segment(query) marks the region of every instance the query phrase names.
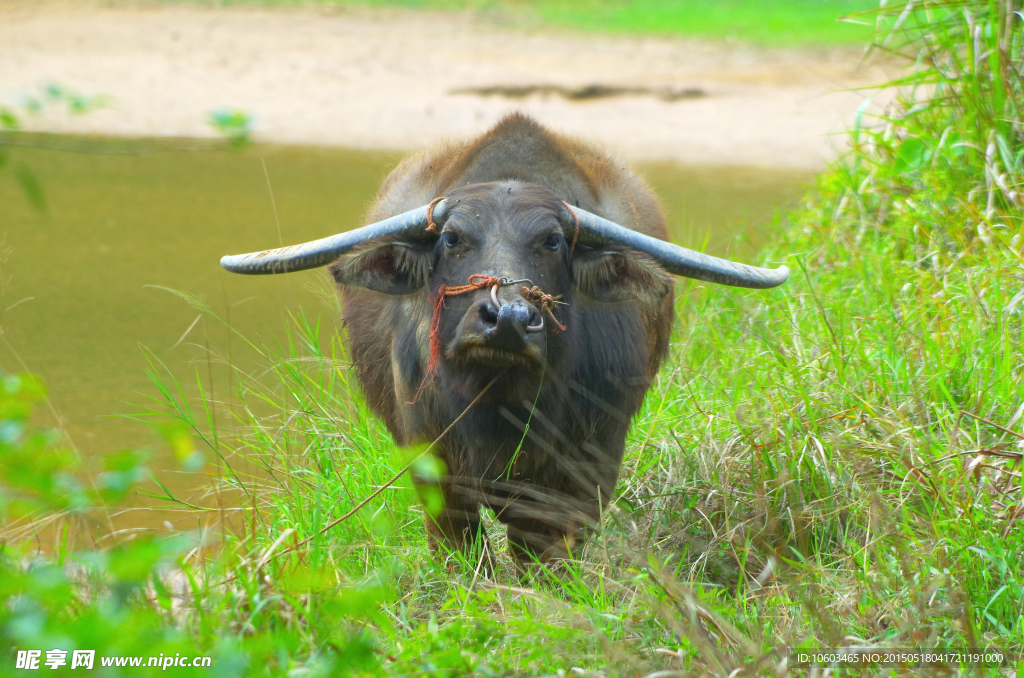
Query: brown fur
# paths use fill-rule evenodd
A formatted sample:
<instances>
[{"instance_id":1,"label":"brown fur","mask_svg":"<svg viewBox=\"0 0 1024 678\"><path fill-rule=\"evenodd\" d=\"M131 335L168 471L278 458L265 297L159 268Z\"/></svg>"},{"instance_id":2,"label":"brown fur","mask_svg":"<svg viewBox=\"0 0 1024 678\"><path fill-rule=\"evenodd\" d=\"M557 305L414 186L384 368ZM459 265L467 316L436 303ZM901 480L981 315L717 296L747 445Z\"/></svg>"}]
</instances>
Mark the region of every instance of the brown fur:
<instances>
[{"instance_id":1,"label":"brown fur","mask_svg":"<svg viewBox=\"0 0 1024 678\"><path fill-rule=\"evenodd\" d=\"M459 208L446 230L458 227L466 238L488 239L486 249L466 249L468 262L457 259L461 250L436 243L372 243L336 262L331 269L339 283L352 361L369 403L400 444L434 440L461 413L486 382L498 375L494 388L436 448L449 473L440 485L446 504L441 514L427 521L431 536L453 548L467 549L480 530L478 505L490 506L508 527L511 548L518 562L564 556L581 545L586 527L599 519L599 508L612 498L628 427L667 350L672 318L672 279L649 257L624 248L561 250L562 260L532 248L530 237L542 238L560 199L655 238L666 239L665 221L651 190L623 164L576 140L549 132L527 116L513 113L479 138L408 157L387 177L366 219L369 224L426 204L438 196L458 196ZM546 364L532 372L520 365L499 369L446 355L440 375L428 382L421 397L411 405L428 360L432 292L441 284L464 284L466 271L498 276L523 270L544 278L544 291L564 293L570 305L557 309L568 330L541 338ZM443 329L450 337L473 318L473 304L486 303L486 291L446 299Z\"/></svg>"}]
</instances>

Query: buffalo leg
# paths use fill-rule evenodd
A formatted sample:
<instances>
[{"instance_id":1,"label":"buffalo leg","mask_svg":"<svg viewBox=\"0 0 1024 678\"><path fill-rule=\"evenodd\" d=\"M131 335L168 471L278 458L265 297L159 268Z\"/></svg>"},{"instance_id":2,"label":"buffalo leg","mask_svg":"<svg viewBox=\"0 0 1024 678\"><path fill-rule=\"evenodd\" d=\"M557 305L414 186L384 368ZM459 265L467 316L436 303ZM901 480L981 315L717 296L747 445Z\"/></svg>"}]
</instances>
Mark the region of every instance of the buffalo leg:
<instances>
[{"instance_id":1,"label":"buffalo leg","mask_svg":"<svg viewBox=\"0 0 1024 678\"><path fill-rule=\"evenodd\" d=\"M442 546L448 550L462 553L474 568L479 562L482 570L488 573L493 572L494 566L493 558L479 512L479 505L465 496L464 492L459 492L457 484L447 481L436 483L419 481L415 483L419 495L426 509L426 527L429 546L435 552Z\"/></svg>"},{"instance_id":2,"label":"buffalo leg","mask_svg":"<svg viewBox=\"0 0 1024 678\"><path fill-rule=\"evenodd\" d=\"M581 511L568 511L539 506L532 506L524 511L522 506L512 505L513 511L521 515L506 515L503 520L506 524L510 552L520 573L525 573L531 564L538 562L542 564L579 557L587 538L587 525L596 522L596 517L584 515Z\"/></svg>"},{"instance_id":3,"label":"buffalo leg","mask_svg":"<svg viewBox=\"0 0 1024 678\"><path fill-rule=\"evenodd\" d=\"M544 519L516 519L508 522L507 529L509 548L518 569L522 571L535 562L545 563L555 560L569 559L572 551L577 549L575 532L551 525L549 521Z\"/></svg>"},{"instance_id":4,"label":"buffalo leg","mask_svg":"<svg viewBox=\"0 0 1024 678\"><path fill-rule=\"evenodd\" d=\"M520 572L524 572L532 562L546 563L552 561L579 558L588 539L600 523L601 513L615 484L618 465L588 458L578 460L571 458L561 465L567 473L545 489L534 487L509 487L503 498L493 497L489 503L500 521L506 524L510 551Z\"/></svg>"}]
</instances>

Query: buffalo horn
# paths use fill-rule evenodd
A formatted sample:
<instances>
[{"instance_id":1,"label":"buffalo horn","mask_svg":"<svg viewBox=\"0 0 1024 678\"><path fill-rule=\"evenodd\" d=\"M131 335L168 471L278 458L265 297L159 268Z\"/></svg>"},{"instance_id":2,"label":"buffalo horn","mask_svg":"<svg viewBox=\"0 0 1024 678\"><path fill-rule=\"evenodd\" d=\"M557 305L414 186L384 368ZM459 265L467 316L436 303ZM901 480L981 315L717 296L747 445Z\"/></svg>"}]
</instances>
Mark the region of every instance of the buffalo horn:
<instances>
[{"instance_id":1,"label":"buffalo horn","mask_svg":"<svg viewBox=\"0 0 1024 678\"><path fill-rule=\"evenodd\" d=\"M585 245L597 247L613 243L621 244L649 255L670 273L685 277L728 286L759 289L773 288L788 280L789 270L783 265L776 269L770 269L750 266L722 259L684 248L623 227L613 222L579 208L566 206L578 216L579 230L579 242ZM565 222L571 230L575 225L571 214Z\"/></svg>"},{"instance_id":2,"label":"buffalo horn","mask_svg":"<svg viewBox=\"0 0 1024 678\"><path fill-rule=\"evenodd\" d=\"M285 273L321 267L330 263L355 247L372 239L389 236L421 237L428 226L428 210L431 206L427 205L348 232L301 244L246 254L224 256L221 260L222 267L230 272L253 275ZM438 220L444 213L446 201L440 200L434 206L433 217Z\"/></svg>"},{"instance_id":3,"label":"buffalo horn","mask_svg":"<svg viewBox=\"0 0 1024 678\"><path fill-rule=\"evenodd\" d=\"M588 247L617 243L647 254L672 274L713 283L738 287L761 289L779 286L788 279L789 271L785 265L775 269L759 268L721 259L674 245L629 229L582 209L566 207L575 213L579 223L579 241ZM221 266L229 271L242 274L275 274L317 268L328 264L355 247L371 239L389 236L422 237L428 225L428 209L427 205L351 231L297 245L241 255L223 256ZM438 219L442 218L447 202L440 199L434 207L433 216ZM566 221L575 224L571 218Z\"/></svg>"}]
</instances>

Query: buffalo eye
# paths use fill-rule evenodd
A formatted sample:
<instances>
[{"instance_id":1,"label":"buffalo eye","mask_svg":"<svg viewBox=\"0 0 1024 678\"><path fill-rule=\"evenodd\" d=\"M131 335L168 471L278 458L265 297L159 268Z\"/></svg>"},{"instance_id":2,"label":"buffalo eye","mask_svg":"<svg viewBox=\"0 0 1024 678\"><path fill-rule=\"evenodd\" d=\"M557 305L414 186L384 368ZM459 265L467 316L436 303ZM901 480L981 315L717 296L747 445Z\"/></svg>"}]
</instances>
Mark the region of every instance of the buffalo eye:
<instances>
[{"instance_id":1,"label":"buffalo eye","mask_svg":"<svg viewBox=\"0 0 1024 678\"><path fill-rule=\"evenodd\" d=\"M457 233L450 231L445 231L441 237L446 247L451 248L456 246L460 244L460 239Z\"/></svg>"},{"instance_id":2,"label":"buffalo eye","mask_svg":"<svg viewBox=\"0 0 1024 678\"><path fill-rule=\"evenodd\" d=\"M561 239L559 235L555 233L551 233L553 234L549 234L544 242L544 247L550 250L554 251L559 248Z\"/></svg>"}]
</instances>

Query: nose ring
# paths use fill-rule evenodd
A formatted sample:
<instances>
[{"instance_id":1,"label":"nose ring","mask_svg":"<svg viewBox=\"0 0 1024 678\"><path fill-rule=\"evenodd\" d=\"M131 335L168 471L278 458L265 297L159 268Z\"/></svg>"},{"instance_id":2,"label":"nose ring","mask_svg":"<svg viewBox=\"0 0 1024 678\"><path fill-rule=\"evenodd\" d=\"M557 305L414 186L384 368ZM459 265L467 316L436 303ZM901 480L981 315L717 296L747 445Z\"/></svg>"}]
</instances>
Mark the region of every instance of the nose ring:
<instances>
[{"instance_id":1,"label":"nose ring","mask_svg":"<svg viewBox=\"0 0 1024 678\"><path fill-rule=\"evenodd\" d=\"M501 306L497 298L497 291L501 284L496 284L491 287L491 299L494 305L496 313L500 311ZM539 323L535 325L527 325L525 328L527 332L535 332L542 331L544 327L544 320L543 315L540 315ZM518 282L525 282L523 281L515 281Z\"/></svg>"}]
</instances>

